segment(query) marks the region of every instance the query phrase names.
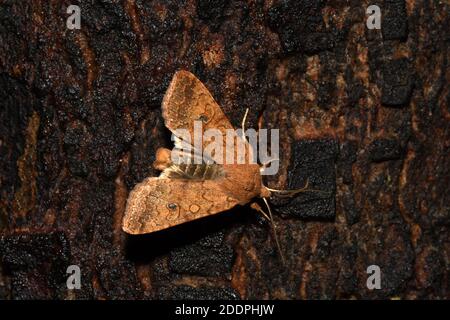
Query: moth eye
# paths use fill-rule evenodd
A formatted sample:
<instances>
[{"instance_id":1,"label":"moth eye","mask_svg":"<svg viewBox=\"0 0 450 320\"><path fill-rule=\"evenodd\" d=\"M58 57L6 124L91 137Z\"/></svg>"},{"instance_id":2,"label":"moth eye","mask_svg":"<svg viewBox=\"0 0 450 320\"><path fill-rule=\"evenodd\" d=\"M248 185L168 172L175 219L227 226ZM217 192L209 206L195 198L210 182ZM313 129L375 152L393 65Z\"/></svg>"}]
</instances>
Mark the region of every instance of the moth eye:
<instances>
[{"instance_id":1,"label":"moth eye","mask_svg":"<svg viewBox=\"0 0 450 320\"><path fill-rule=\"evenodd\" d=\"M199 116L198 120L199 120L205 123L208 121L208 117L205 115L203 114Z\"/></svg>"},{"instance_id":2,"label":"moth eye","mask_svg":"<svg viewBox=\"0 0 450 320\"><path fill-rule=\"evenodd\" d=\"M177 204L173 203L168 203L167 206L168 209L172 210L176 210L177 208Z\"/></svg>"}]
</instances>

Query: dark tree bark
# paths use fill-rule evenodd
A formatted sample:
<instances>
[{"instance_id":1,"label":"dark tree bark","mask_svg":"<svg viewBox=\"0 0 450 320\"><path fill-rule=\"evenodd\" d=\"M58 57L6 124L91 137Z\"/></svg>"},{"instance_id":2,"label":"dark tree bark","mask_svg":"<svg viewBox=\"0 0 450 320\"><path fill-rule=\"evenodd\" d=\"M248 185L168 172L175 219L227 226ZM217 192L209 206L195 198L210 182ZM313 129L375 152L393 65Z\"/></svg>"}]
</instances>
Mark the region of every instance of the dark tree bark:
<instances>
[{"instance_id":1,"label":"dark tree bark","mask_svg":"<svg viewBox=\"0 0 450 320\"><path fill-rule=\"evenodd\" d=\"M71 299L244 298L313 299L382 298L425 299L449 298L449 217L449 54L448 50L449 6L447 1L260 1L191 0L179 1L17 1L0 1L0 254L1 258L0 297L8 299L43 298ZM268 224L247 206L153 235L129 237L120 229L128 192L145 177L159 174L151 167L157 147L170 147L170 134L163 124L160 109L161 100L173 74L180 69L190 70L205 83L235 126L239 126L246 107L250 109L248 125L281 129L281 167L278 175L266 179L269 186L284 189L301 187L308 179L312 188L327 192L310 192L288 200L271 199L281 244L288 263L282 266ZM371 4L379 4L382 14L382 30L368 30L365 9ZM81 30L66 29L66 7L71 4L81 5ZM79 265L82 273L82 289L67 290L67 266ZM381 290L369 290L366 285L369 265L381 267Z\"/></svg>"}]
</instances>

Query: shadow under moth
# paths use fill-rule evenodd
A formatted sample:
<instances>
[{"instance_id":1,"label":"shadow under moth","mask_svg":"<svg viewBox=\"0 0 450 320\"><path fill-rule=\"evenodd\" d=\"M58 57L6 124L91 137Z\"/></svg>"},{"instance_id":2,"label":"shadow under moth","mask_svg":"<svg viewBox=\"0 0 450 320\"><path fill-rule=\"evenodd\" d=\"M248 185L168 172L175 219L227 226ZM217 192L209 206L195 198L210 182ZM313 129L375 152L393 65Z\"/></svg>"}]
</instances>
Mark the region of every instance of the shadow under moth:
<instances>
[{"instance_id":1,"label":"shadow under moth","mask_svg":"<svg viewBox=\"0 0 450 320\"><path fill-rule=\"evenodd\" d=\"M198 164L176 164L171 161L171 150L159 148L156 153L156 159L152 166L162 171L159 177L149 177L136 185L129 195L123 221L123 230L130 234L145 234L154 232L204 217L213 215L230 209L237 205L245 205L249 203L266 218L271 221L277 246L282 256L276 235L271 212L266 199L274 192L284 193L288 192L295 193L302 191L306 188L290 191L284 191L267 188L263 185L261 171L265 167L255 163L233 164L204 163ZM230 122L203 83L191 73L186 71L178 71L174 76L165 94L162 104L162 114L167 128L174 134L179 129L188 130L192 137L194 133L194 121L201 121L203 130L212 129L218 129L225 137L227 129L235 130ZM269 209L269 214L265 213L257 203L252 201L257 198L262 198ZM244 140L246 156L252 152L250 144L242 137L237 137ZM174 142L180 144L180 138ZM202 147L206 147L204 140Z\"/></svg>"}]
</instances>

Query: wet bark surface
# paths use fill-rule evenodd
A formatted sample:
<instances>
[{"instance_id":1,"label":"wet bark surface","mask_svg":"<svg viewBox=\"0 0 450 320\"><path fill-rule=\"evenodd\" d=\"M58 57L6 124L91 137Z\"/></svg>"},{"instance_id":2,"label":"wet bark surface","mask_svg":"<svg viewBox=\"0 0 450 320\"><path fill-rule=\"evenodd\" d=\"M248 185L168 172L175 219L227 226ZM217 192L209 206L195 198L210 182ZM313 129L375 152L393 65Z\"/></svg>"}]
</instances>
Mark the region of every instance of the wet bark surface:
<instances>
[{"instance_id":1,"label":"wet bark surface","mask_svg":"<svg viewBox=\"0 0 450 320\"><path fill-rule=\"evenodd\" d=\"M173 1L0 1L0 299L138 299L179 298L308 299L387 298L420 299L449 298L450 219L449 198L449 54L448 50L449 6L447 1L390 0L380 1L227 1L223 0ZM250 108L248 126L280 129L281 168L277 175L266 178L267 185L278 189L301 188L308 179L311 188L326 192L309 192L290 199L271 199L280 240L287 261L284 267L278 256L269 225L249 207L239 207L219 215L149 235L129 237L120 229L128 192L145 177L159 175L151 166L157 147L170 147L170 134L164 125L160 110L161 100L175 70L188 69L204 82L235 126L239 126L246 108ZM371 4L379 4L383 17L381 30L367 29L365 9ZM66 7L71 4L81 5L81 30L66 29ZM82 287L79 291L66 289L67 266L80 266ZM381 268L381 290L369 290L366 285L370 264Z\"/></svg>"}]
</instances>

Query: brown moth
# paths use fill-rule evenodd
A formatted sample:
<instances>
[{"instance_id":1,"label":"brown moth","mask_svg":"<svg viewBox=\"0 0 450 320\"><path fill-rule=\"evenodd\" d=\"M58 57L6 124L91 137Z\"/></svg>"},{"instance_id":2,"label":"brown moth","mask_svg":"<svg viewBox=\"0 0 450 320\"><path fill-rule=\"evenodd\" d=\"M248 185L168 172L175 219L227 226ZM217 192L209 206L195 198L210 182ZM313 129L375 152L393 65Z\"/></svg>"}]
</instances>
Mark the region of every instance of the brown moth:
<instances>
[{"instance_id":1,"label":"brown moth","mask_svg":"<svg viewBox=\"0 0 450 320\"><path fill-rule=\"evenodd\" d=\"M161 147L156 154L156 159L153 166L162 172L159 177L149 177L134 187L128 198L123 223L123 230L130 234L143 234L150 233L228 210L237 205L246 205L259 196L264 199L270 196L272 190L263 186L260 165L256 164L200 164L176 165L171 162L171 151ZM234 129L230 122L203 83L188 71L178 71L174 76L162 102L162 114L167 128L173 132L178 129L187 129L192 135L194 130L194 121L199 120L203 122L203 130L217 128L224 137L226 129ZM244 140L246 153L252 152L250 145ZM252 206L258 210L262 212L259 206Z\"/></svg>"}]
</instances>

